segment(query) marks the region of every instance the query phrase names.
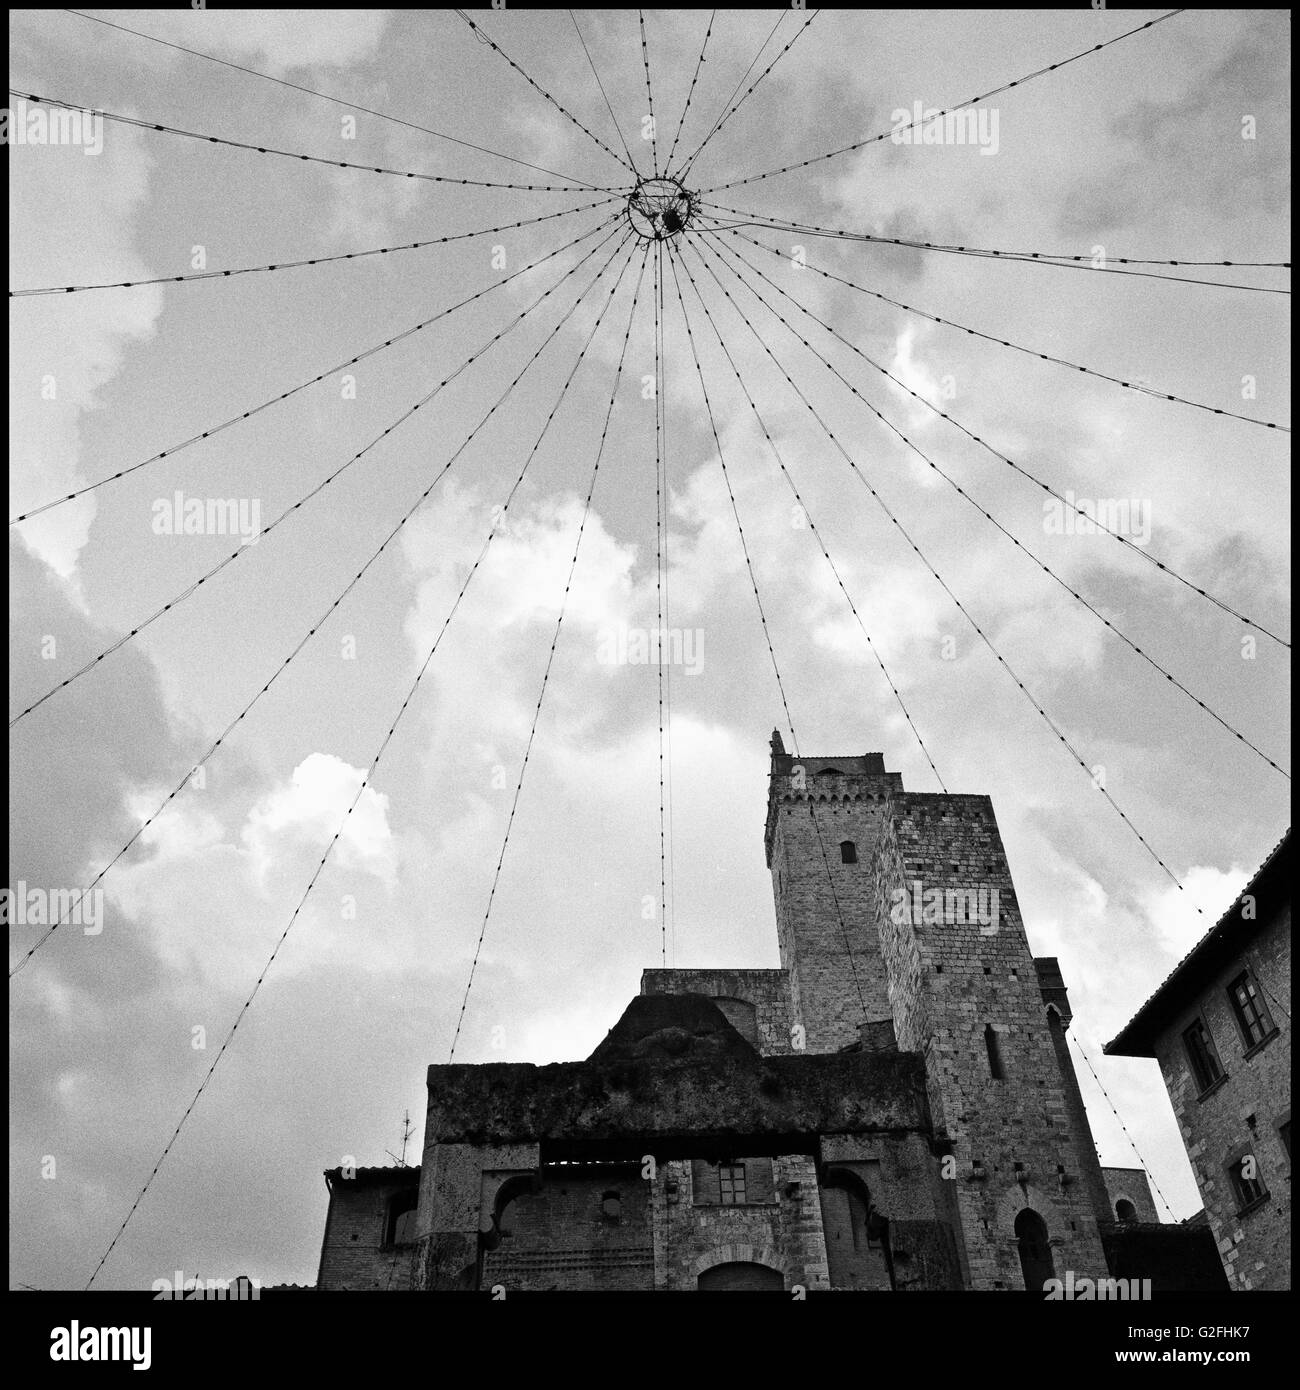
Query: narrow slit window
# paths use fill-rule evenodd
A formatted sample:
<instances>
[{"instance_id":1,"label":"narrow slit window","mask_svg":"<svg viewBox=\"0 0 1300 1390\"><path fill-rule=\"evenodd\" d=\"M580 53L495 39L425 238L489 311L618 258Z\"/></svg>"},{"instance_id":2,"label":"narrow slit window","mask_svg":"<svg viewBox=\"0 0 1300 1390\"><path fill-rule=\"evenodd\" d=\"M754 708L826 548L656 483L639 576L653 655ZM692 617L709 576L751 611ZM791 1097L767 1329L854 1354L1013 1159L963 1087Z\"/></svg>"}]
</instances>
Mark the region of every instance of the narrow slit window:
<instances>
[{"instance_id":1,"label":"narrow slit window","mask_svg":"<svg viewBox=\"0 0 1300 1390\"><path fill-rule=\"evenodd\" d=\"M984 1037L988 1058L991 1079L998 1080L1005 1079L1005 1073L998 1033L992 1025L986 1025Z\"/></svg>"}]
</instances>

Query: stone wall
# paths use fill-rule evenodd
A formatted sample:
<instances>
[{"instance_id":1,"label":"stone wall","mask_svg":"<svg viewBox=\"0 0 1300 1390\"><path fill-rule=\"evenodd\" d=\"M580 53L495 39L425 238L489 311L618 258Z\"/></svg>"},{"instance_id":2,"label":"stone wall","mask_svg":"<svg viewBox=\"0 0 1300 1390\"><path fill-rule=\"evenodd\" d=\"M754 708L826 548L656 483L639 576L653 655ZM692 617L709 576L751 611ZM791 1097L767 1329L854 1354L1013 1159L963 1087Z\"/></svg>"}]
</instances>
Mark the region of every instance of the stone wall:
<instances>
[{"instance_id":1,"label":"stone wall","mask_svg":"<svg viewBox=\"0 0 1300 1390\"><path fill-rule=\"evenodd\" d=\"M1147 1174L1142 1167L1108 1167L1100 1169L1108 1193L1109 1215L1105 1218L1108 1222L1121 1220L1116 1207L1122 1202L1130 1202L1134 1209L1131 1219L1141 1222L1157 1223L1159 1219Z\"/></svg>"},{"instance_id":2,"label":"stone wall","mask_svg":"<svg viewBox=\"0 0 1300 1390\"><path fill-rule=\"evenodd\" d=\"M1173 1018L1155 1043L1158 1060L1230 1286L1235 1290L1290 1288L1290 1158L1279 1130L1290 1118L1290 903L1282 905L1239 955L1218 970L1211 982ZM1247 967L1262 984L1276 1033L1254 1049L1246 1045L1228 998L1228 984ZM1192 1074L1181 1036L1199 1012L1209 1032L1224 1073L1219 1082L1202 1094ZM1267 1197L1245 1210L1239 1203L1227 1167L1252 1154Z\"/></svg>"},{"instance_id":3,"label":"stone wall","mask_svg":"<svg viewBox=\"0 0 1300 1390\"><path fill-rule=\"evenodd\" d=\"M930 1104L938 1137L951 1143L951 1179L957 1207L964 1281L976 1290L1024 1288L1015 1223L1026 1207L1045 1221L1057 1274L1071 1268L1077 1276L1104 1277L1106 1266L1097 1230L1094 1197L1082 1168L1061 1066L990 800L982 796L900 793L893 797L882 824L873 865L876 917L899 1045L924 1055Z\"/></svg>"},{"instance_id":4,"label":"stone wall","mask_svg":"<svg viewBox=\"0 0 1300 1390\"><path fill-rule=\"evenodd\" d=\"M833 1288L885 1289L927 1291L957 1289L963 1287L956 1230L958 1216L953 1183L942 1180L942 1165L931 1137L920 1134L863 1135L823 1135L820 1146L821 1202Z\"/></svg>"},{"instance_id":5,"label":"stone wall","mask_svg":"<svg viewBox=\"0 0 1300 1390\"><path fill-rule=\"evenodd\" d=\"M590 1165L544 1164L535 1184L510 1198L500 1213L498 1242L484 1257L482 1281L484 1288L512 1290L646 1290L653 1287L654 1267L650 1219L649 1185L635 1165ZM606 1211L606 1202L611 1196L617 1199L617 1211Z\"/></svg>"},{"instance_id":6,"label":"stone wall","mask_svg":"<svg viewBox=\"0 0 1300 1390\"><path fill-rule=\"evenodd\" d=\"M727 1014L730 1000L742 1001L753 1007L757 1039L749 1039L762 1055L787 1055L792 1051L790 990L787 972L777 969L725 970L647 969L642 973L641 994L698 994L714 999L735 1027L738 1021Z\"/></svg>"},{"instance_id":7,"label":"stone wall","mask_svg":"<svg viewBox=\"0 0 1300 1390\"><path fill-rule=\"evenodd\" d=\"M888 798L902 787L900 775L886 772L879 754L858 758L797 758L782 754L774 757L769 792L766 854L772 877L782 967L789 973L793 1023L804 1031L795 1040L810 1052L833 1052L858 1040L860 1022L890 1017L890 1007L874 929L871 861ZM852 843L857 862L845 863L840 850L842 842Z\"/></svg>"},{"instance_id":8,"label":"stone wall","mask_svg":"<svg viewBox=\"0 0 1300 1390\"><path fill-rule=\"evenodd\" d=\"M799 1286L809 1291L828 1289L829 1280L813 1158L805 1154L783 1154L772 1157L772 1186L754 1194L766 1198L735 1207L712 1202L712 1191L697 1193L693 1181L696 1165L692 1160L672 1160L660 1166L654 1188L655 1253L658 1288L695 1291L701 1273L722 1264L759 1264L780 1272L786 1290Z\"/></svg>"}]
</instances>

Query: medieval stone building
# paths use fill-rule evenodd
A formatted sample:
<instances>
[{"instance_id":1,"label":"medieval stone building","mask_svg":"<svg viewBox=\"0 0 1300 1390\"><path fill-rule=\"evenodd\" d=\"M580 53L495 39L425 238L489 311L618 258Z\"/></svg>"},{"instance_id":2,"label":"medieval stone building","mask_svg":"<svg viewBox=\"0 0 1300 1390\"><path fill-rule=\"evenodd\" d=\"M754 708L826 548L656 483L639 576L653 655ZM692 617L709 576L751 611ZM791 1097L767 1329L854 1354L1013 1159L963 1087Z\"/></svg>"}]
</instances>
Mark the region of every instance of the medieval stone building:
<instances>
[{"instance_id":1,"label":"medieval stone building","mask_svg":"<svg viewBox=\"0 0 1300 1390\"><path fill-rule=\"evenodd\" d=\"M1101 1170L1066 1044L1072 1013L1056 960L1032 957L991 803L987 796L908 793L880 755L795 758L773 735L765 846L775 896L780 969L644 971L640 993L587 1060L548 1064L431 1065L422 1166L329 1171L330 1204L318 1288L569 1290L1040 1290L1050 1277L1106 1278L1119 1266L1131 1277L1158 1266L1163 1287L1208 1287L1223 1280L1206 1230L1156 1224L1141 1170Z\"/></svg>"},{"instance_id":2,"label":"medieval stone building","mask_svg":"<svg viewBox=\"0 0 1300 1390\"><path fill-rule=\"evenodd\" d=\"M1157 1058L1229 1283L1234 1290L1290 1289L1290 1007L1291 839L1289 830L1237 899L1105 1049L1111 1055Z\"/></svg>"}]
</instances>

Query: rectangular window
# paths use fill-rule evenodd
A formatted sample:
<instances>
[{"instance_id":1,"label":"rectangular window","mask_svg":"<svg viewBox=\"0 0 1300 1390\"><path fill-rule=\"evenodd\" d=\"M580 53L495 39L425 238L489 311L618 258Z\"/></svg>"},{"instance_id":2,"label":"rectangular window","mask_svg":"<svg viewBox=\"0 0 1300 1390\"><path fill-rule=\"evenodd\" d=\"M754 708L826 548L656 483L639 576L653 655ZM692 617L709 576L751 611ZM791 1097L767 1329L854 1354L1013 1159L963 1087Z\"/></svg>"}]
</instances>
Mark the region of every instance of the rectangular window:
<instances>
[{"instance_id":1,"label":"rectangular window","mask_svg":"<svg viewBox=\"0 0 1300 1390\"><path fill-rule=\"evenodd\" d=\"M720 1165L719 1170L719 1188L721 1205L746 1205L745 1169L743 1164L736 1165Z\"/></svg>"},{"instance_id":2,"label":"rectangular window","mask_svg":"<svg viewBox=\"0 0 1300 1390\"><path fill-rule=\"evenodd\" d=\"M1208 1090L1223 1074L1212 1040L1202 1020L1198 1018L1183 1033L1183 1042L1200 1092Z\"/></svg>"},{"instance_id":3,"label":"rectangular window","mask_svg":"<svg viewBox=\"0 0 1300 1390\"><path fill-rule=\"evenodd\" d=\"M1239 1210L1244 1210L1267 1196L1267 1192L1259 1176L1257 1162L1253 1155L1245 1155L1228 1166L1228 1173L1234 1193L1237 1199Z\"/></svg>"},{"instance_id":4,"label":"rectangular window","mask_svg":"<svg viewBox=\"0 0 1300 1390\"><path fill-rule=\"evenodd\" d=\"M1229 998L1246 1046L1247 1050L1261 1042L1274 1031L1273 1023L1259 988L1248 972L1244 972L1228 986Z\"/></svg>"}]
</instances>

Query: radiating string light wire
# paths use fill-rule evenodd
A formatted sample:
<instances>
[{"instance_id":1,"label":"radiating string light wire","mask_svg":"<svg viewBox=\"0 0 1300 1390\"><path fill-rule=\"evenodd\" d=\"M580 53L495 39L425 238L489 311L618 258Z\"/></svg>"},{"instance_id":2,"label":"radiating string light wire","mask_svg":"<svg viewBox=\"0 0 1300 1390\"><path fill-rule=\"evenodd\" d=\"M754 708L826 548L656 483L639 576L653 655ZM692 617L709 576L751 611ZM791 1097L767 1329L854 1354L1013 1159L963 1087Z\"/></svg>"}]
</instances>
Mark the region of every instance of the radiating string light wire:
<instances>
[{"instance_id":1,"label":"radiating string light wire","mask_svg":"<svg viewBox=\"0 0 1300 1390\"><path fill-rule=\"evenodd\" d=\"M58 295L94 290L135 288L151 285L222 279L248 274L280 271L386 255L464 240L534 225L561 217L607 205L616 199L607 198L548 214L494 227L447 235L411 243L263 265L156 277L130 282L105 282L83 285L63 285L9 291L9 298Z\"/></svg>"},{"instance_id":2,"label":"radiating string light wire","mask_svg":"<svg viewBox=\"0 0 1300 1390\"><path fill-rule=\"evenodd\" d=\"M624 137L620 124L611 104L609 97L573 11L571 8L568 13L581 44L592 72L610 115L613 126L627 157L628 164L639 179L639 172L636 168L635 161Z\"/></svg>"},{"instance_id":3,"label":"radiating string light wire","mask_svg":"<svg viewBox=\"0 0 1300 1390\"><path fill-rule=\"evenodd\" d=\"M477 36L481 36L488 46L502 58L542 96L601 149L636 177L636 169L632 163L624 159L588 128L553 96L543 88L461 9L453 11L465 22Z\"/></svg>"},{"instance_id":4,"label":"radiating string light wire","mask_svg":"<svg viewBox=\"0 0 1300 1390\"><path fill-rule=\"evenodd\" d=\"M359 363L410 337L460 309L483 298L530 271L587 240L622 219L622 210L564 245L443 310L315 375L284 392L143 460L28 510L11 519L10 525L16 525L130 475L238 424L325 380L345 368Z\"/></svg>"},{"instance_id":5,"label":"radiating string light wire","mask_svg":"<svg viewBox=\"0 0 1300 1390\"><path fill-rule=\"evenodd\" d=\"M209 54L171 42L98 16L68 9L66 13L106 26L148 41L335 104L486 154L594 189L598 187L584 180L520 159L516 157L362 105Z\"/></svg>"},{"instance_id":6,"label":"radiating string light wire","mask_svg":"<svg viewBox=\"0 0 1300 1390\"><path fill-rule=\"evenodd\" d=\"M819 235L840 240L906 247L937 252L954 252L969 255L1073 264L1103 260L1106 264L1196 268L1217 267L1291 269L1290 261L1206 260L1132 257L1106 254L1101 256L1091 253L1059 253L978 247L897 237L887 237L856 230L834 228L774 218L765 213L701 201L700 207L742 216L769 220L775 229ZM1088 269L1104 268L1089 264Z\"/></svg>"},{"instance_id":7,"label":"radiating string light wire","mask_svg":"<svg viewBox=\"0 0 1300 1390\"><path fill-rule=\"evenodd\" d=\"M150 815L144 819L131 836L101 868L77 897L82 902L190 782L195 772L207 762L303 650L429 496L432 490L488 423L549 345L557 340L558 332L570 319L599 278L599 274L587 286L478 423L354 576L315 621L284 660L279 662L268 679ZM68 922L68 917L58 917L10 971L11 979L21 971L58 928Z\"/></svg>"},{"instance_id":8,"label":"radiating string light wire","mask_svg":"<svg viewBox=\"0 0 1300 1390\"><path fill-rule=\"evenodd\" d=\"M755 599L765 643L768 651L796 757L800 756L797 735L771 637L770 629L759 591L756 576L723 452L712 405L677 273L677 257L670 242L667 251L678 300L718 456L750 583ZM868 1011L847 927L832 873L814 803L810 798L808 804L822 859L856 994L865 1020Z\"/></svg>"},{"instance_id":9,"label":"radiating string light wire","mask_svg":"<svg viewBox=\"0 0 1300 1390\"><path fill-rule=\"evenodd\" d=\"M1119 1124L1129 1144L1165 1208L1171 1220L1175 1220L1173 1210L1150 1169L1138 1149L1136 1143L1106 1090L1076 1034L1072 1032L1070 1036L1093 1078Z\"/></svg>"},{"instance_id":10,"label":"radiating string light wire","mask_svg":"<svg viewBox=\"0 0 1300 1390\"><path fill-rule=\"evenodd\" d=\"M715 8L710 16L703 41L682 112L665 165L665 174L670 175L674 155L691 105L699 75L705 58L705 54L711 34L713 23L717 13Z\"/></svg>"},{"instance_id":11,"label":"radiating string light wire","mask_svg":"<svg viewBox=\"0 0 1300 1390\"><path fill-rule=\"evenodd\" d=\"M703 195L768 179L864 148L870 145L981 102L995 95L1011 90L1107 48L1184 12L1176 9L1059 61L946 108L929 113L905 126L894 127L849 145L768 171L699 190Z\"/></svg>"},{"instance_id":12,"label":"radiating string light wire","mask_svg":"<svg viewBox=\"0 0 1300 1390\"><path fill-rule=\"evenodd\" d=\"M895 700L943 792L947 794L947 788L931 754L878 650L809 510L759 409L691 272L685 257L682 253L679 258L706 320L709 324L764 437L839 587ZM726 288L714 274L713 279L766 351L766 345L757 331L735 304ZM692 249L699 255L698 246L692 241ZM701 263L709 270L708 265L700 255Z\"/></svg>"},{"instance_id":13,"label":"radiating string light wire","mask_svg":"<svg viewBox=\"0 0 1300 1390\"><path fill-rule=\"evenodd\" d=\"M657 154L657 140L646 32L643 12L638 10L640 37L649 112L649 127L652 155L652 167L655 179L659 177Z\"/></svg>"},{"instance_id":14,"label":"radiating string light wire","mask_svg":"<svg viewBox=\"0 0 1300 1390\"><path fill-rule=\"evenodd\" d=\"M686 161L678 174L673 176L680 181L685 178L699 153L712 135L745 81L756 65L786 16L787 11L780 11L776 21L724 104L718 116L710 127L700 144Z\"/></svg>"},{"instance_id":15,"label":"radiating string light wire","mask_svg":"<svg viewBox=\"0 0 1300 1390\"><path fill-rule=\"evenodd\" d=\"M609 402L564 590L536 704L498 858L494 870L487 902L449 1052L448 1065L453 1061L489 923L497 889L528 766L581 545L623 367L636 303L644 276L649 254L648 246L645 250ZM587 341L579 353L534 448L538 447L600 327L635 252L631 251L596 319Z\"/></svg>"},{"instance_id":16,"label":"radiating string light wire","mask_svg":"<svg viewBox=\"0 0 1300 1390\"><path fill-rule=\"evenodd\" d=\"M690 160L687 170L694 165L708 144L723 128L780 60L819 15L820 11L815 10L805 19L803 24L780 50L775 57L726 112L709 133Z\"/></svg>"},{"instance_id":17,"label":"radiating string light wire","mask_svg":"<svg viewBox=\"0 0 1300 1390\"><path fill-rule=\"evenodd\" d=\"M404 698L339 825L314 871L286 926L277 941L254 986L240 1008L233 1024L140 1192L88 1280L85 1288L91 1286L123 1235L220 1063L232 1043L238 1028L253 1002L345 828L351 815L373 777L385 751L422 681L478 567L487 551L500 523L536 451L534 446L500 513L478 558L469 572L438 633ZM628 234L616 249L615 255L627 244ZM607 271L611 261L600 269L597 280Z\"/></svg>"},{"instance_id":18,"label":"radiating string light wire","mask_svg":"<svg viewBox=\"0 0 1300 1390\"><path fill-rule=\"evenodd\" d=\"M760 214L746 215L743 211L701 201L698 208L711 213L742 213L746 221L724 225L760 227L828 239L891 246L902 246L925 251L1101 274L1132 276L1168 282L1289 296L1291 291L1286 289L1167 274L1128 268L1118 264L1091 264L1088 257L1074 256L1063 259L1052 258L1043 253L1029 253L937 244L901 238L889 238L867 233L825 228L767 218ZM1220 263L1178 262L1168 261L1150 263L1189 266ZM1262 265L1282 267L1286 263L1257 263L1229 262L1237 266Z\"/></svg>"},{"instance_id":19,"label":"radiating string light wire","mask_svg":"<svg viewBox=\"0 0 1300 1390\"><path fill-rule=\"evenodd\" d=\"M524 184L481 180L406 170L323 157L179 128L145 118L133 117L52 97L23 92L10 88L9 95L36 103L42 103L148 131L193 139L202 142L301 162L382 175L463 186L534 192L619 192L624 190L582 182L558 185Z\"/></svg>"},{"instance_id":20,"label":"radiating string light wire","mask_svg":"<svg viewBox=\"0 0 1300 1390\"><path fill-rule=\"evenodd\" d=\"M447 386L511 332L571 274L589 258L597 247L564 276L528 306L504 329L485 341L463 362L361 449L281 512L259 532L259 540L266 537L290 516L316 497L352 466L428 404ZM58 693L66 689L161 618L197 593L202 586L253 548L242 543L186 587L67 677L53 686L9 721L11 728ZM605 240L618 234L615 228Z\"/></svg>"},{"instance_id":21,"label":"radiating string light wire","mask_svg":"<svg viewBox=\"0 0 1300 1390\"><path fill-rule=\"evenodd\" d=\"M654 243L655 257L654 315L655 457L656 596L657 604L656 655L658 722L658 787L659 811L661 966L667 967L667 845L665 791L665 720L664 699L665 677L664 644L666 638L665 615L663 534L665 527L662 420L660 405L663 390L662 331L662 242L657 239Z\"/></svg>"},{"instance_id":22,"label":"radiating string light wire","mask_svg":"<svg viewBox=\"0 0 1300 1390\"><path fill-rule=\"evenodd\" d=\"M1131 639L1021 541L902 431L895 426L854 387L825 356L812 345L733 266L729 266L711 246L712 253L759 302L789 330L846 388L914 453L1003 535L1163 678L1271 768L1289 781L1290 775L1235 727L1189 689L1161 664ZM773 282L762 276L807 316L874 367L895 379L848 340L841 337L813 312L805 308ZM765 340L739 307L707 261L701 260L725 296L764 349L768 350ZM762 272L745 261L747 267L761 276ZM692 244L698 252L699 241Z\"/></svg>"},{"instance_id":23,"label":"radiating string light wire","mask_svg":"<svg viewBox=\"0 0 1300 1390\"><path fill-rule=\"evenodd\" d=\"M1016 683L1021 692L1074 760L1088 775L1093 785L1107 801L1162 871L1182 893L1187 893L1185 887L1091 769L1077 749L1011 667L959 598L931 563L815 408L778 361L778 367L791 387L831 442L931 575L942 587L985 645Z\"/></svg>"},{"instance_id":24,"label":"radiating string light wire","mask_svg":"<svg viewBox=\"0 0 1300 1390\"><path fill-rule=\"evenodd\" d=\"M1132 553L1140 557L1224 612L1289 650L1291 644L1260 622L1245 614L1187 578L1178 571L1120 532L1109 527L1101 520L1088 514L1079 504L1073 502L1019 464L1000 452L949 413L942 410L848 342L843 340L861 357L911 397L954 426L998 460L1004 463L1102 533L1109 535ZM745 265L798 306L798 302L746 258L742 257Z\"/></svg>"},{"instance_id":25,"label":"radiating string light wire","mask_svg":"<svg viewBox=\"0 0 1300 1390\"><path fill-rule=\"evenodd\" d=\"M1189 406L1213 414L1285 433L1292 432L1289 426L1228 410L1152 387L1141 381L1129 380L1009 341L908 304L803 260L800 265L823 278L925 319L1051 364L1094 377L1157 400ZM723 228L727 235L745 241L788 264L789 256L782 249L756 239L735 228Z\"/></svg>"}]
</instances>

